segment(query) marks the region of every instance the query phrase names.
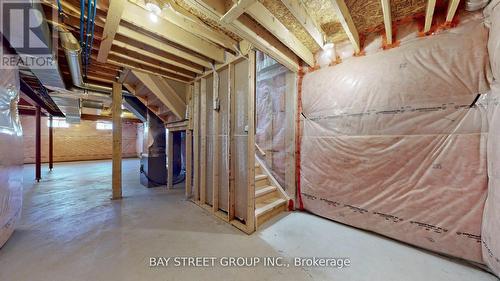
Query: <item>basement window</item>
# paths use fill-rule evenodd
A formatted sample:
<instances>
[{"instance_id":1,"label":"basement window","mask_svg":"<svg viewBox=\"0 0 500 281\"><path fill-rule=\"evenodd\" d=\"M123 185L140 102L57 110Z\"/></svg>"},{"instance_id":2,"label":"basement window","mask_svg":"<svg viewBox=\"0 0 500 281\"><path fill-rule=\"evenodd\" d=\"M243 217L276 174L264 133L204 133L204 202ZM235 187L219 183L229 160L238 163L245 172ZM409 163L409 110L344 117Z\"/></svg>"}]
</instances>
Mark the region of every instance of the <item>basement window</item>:
<instances>
[{"instance_id":1,"label":"basement window","mask_svg":"<svg viewBox=\"0 0 500 281\"><path fill-rule=\"evenodd\" d=\"M113 126L112 127L112 123L108 122L97 122L96 125L96 129L99 130L112 130Z\"/></svg>"},{"instance_id":2,"label":"basement window","mask_svg":"<svg viewBox=\"0 0 500 281\"><path fill-rule=\"evenodd\" d=\"M69 128L69 122L68 124L64 118L53 118L52 123L52 127L55 128ZM47 120L47 127L50 127L50 120Z\"/></svg>"}]
</instances>

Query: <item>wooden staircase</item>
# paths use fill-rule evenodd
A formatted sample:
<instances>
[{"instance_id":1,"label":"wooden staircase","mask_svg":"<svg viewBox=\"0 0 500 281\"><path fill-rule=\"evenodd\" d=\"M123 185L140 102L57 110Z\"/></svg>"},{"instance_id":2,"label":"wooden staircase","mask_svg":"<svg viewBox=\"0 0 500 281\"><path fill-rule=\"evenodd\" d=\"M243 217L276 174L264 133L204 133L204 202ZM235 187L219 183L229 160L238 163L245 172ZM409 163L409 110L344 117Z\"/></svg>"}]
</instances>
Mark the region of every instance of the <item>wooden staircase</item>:
<instances>
[{"instance_id":1,"label":"wooden staircase","mask_svg":"<svg viewBox=\"0 0 500 281\"><path fill-rule=\"evenodd\" d=\"M276 180L272 176L270 172L262 163L260 159L256 156L255 165L255 208L256 228L258 228L265 222L283 212L287 211L289 198Z\"/></svg>"}]
</instances>

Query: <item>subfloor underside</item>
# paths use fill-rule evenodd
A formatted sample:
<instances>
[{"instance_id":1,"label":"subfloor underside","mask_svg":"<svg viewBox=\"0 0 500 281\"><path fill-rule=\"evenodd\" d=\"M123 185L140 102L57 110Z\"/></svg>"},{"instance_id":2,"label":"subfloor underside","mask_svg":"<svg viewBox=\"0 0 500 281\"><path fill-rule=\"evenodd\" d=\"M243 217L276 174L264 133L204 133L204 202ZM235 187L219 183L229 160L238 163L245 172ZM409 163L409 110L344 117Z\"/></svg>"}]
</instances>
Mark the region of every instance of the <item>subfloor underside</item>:
<instances>
[{"instance_id":1,"label":"subfloor underside","mask_svg":"<svg viewBox=\"0 0 500 281\"><path fill-rule=\"evenodd\" d=\"M10 240L0 251L0 280L236 280L444 280L499 280L493 275L473 267L375 235L308 214L298 212L285 214L250 236L219 220L184 198L183 185L178 185L171 191L162 187L147 189L139 184L139 162L135 159L123 161L123 187L124 199L120 201L110 201L111 175L111 161L80 162L57 164L52 172L43 171L41 183L33 184L33 166L25 165L24 205L22 218ZM350 259L351 266L343 269L327 268L295 267L292 261L289 267L219 267L213 268L191 267L161 267L153 268L149 266L150 257L174 257L178 256L223 257L283 257L290 262L295 257L341 257Z\"/></svg>"}]
</instances>

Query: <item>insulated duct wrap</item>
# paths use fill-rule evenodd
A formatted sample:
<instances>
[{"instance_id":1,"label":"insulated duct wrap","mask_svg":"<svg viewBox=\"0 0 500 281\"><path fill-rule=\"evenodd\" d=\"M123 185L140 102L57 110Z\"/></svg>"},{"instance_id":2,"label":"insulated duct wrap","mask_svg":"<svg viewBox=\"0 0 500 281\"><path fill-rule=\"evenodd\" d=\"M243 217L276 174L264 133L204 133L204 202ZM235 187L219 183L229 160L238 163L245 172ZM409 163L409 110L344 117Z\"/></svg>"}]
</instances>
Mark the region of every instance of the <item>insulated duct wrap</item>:
<instances>
[{"instance_id":1,"label":"insulated duct wrap","mask_svg":"<svg viewBox=\"0 0 500 281\"><path fill-rule=\"evenodd\" d=\"M494 271L497 276L500 276L500 0L494 0L484 11L486 18L486 22L490 29L488 45L488 49L494 80L491 86L491 91L488 109L489 129L487 150L488 158L488 175L489 179L488 188L488 195L485 206L483 219L482 232L483 257L487 265Z\"/></svg>"},{"instance_id":2,"label":"insulated duct wrap","mask_svg":"<svg viewBox=\"0 0 500 281\"><path fill-rule=\"evenodd\" d=\"M12 234L16 223L21 215L22 201L22 175L23 153L23 143L22 130L19 119L17 106L19 99L20 90L18 69L2 69L0 72L0 249ZM4 55L8 53L7 49L2 46Z\"/></svg>"},{"instance_id":3,"label":"insulated duct wrap","mask_svg":"<svg viewBox=\"0 0 500 281\"><path fill-rule=\"evenodd\" d=\"M428 37L402 42L400 47L362 57L351 58L333 67L327 67L305 75L302 82L301 193L305 210L347 224L379 233L427 249L483 264L481 249L481 223L487 188L486 149L487 126L486 113L486 97L477 95L488 93L490 72L486 44L488 33L480 18L474 17L464 21L456 28Z\"/></svg>"}]
</instances>

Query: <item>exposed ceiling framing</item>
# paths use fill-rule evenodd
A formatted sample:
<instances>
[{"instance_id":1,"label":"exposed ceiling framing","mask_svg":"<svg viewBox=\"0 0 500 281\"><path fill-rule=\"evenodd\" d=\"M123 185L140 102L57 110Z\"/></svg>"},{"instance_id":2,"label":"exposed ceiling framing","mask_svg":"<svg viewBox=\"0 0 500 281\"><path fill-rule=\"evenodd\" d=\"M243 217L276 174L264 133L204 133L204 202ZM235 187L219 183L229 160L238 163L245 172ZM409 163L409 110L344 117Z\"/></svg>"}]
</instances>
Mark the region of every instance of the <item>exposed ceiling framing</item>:
<instances>
[{"instance_id":1,"label":"exposed ceiling framing","mask_svg":"<svg viewBox=\"0 0 500 281\"><path fill-rule=\"evenodd\" d=\"M421 31L428 33L436 23L435 16L437 12L446 16L446 23L452 22L460 7L460 0L449 0L445 5L439 0L368 0L364 1L352 0L157 0L162 9L156 20L149 20L151 12L146 9L145 0L104 0L99 2L95 24L95 33L90 64L86 78L87 82L109 86L125 73L129 73L125 87L139 97L150 108L165 120L170 115L183 120L185 111L184 93L176 93L169 85L169 80L188 84L235 57L244 54L252 47L260 49L291 70L296 71L302 66L315 66L315 54L328 44L347 40L351 43L356 54L362 52L364 38L370 33L377 32L386 36L385 43L393 45L398 21L410 17L421 17L424 23ZM42 0L48 22L54 27L67 29L79 38L80 14L80 0L61 0L64 17L62 22L52 17L58 6L52 1ZM71 84L70 73L63 50L59 48L59 65L67 86ZM167 93L168 99L158 95L162 92Z\"/></svg>"}]
</instances>

